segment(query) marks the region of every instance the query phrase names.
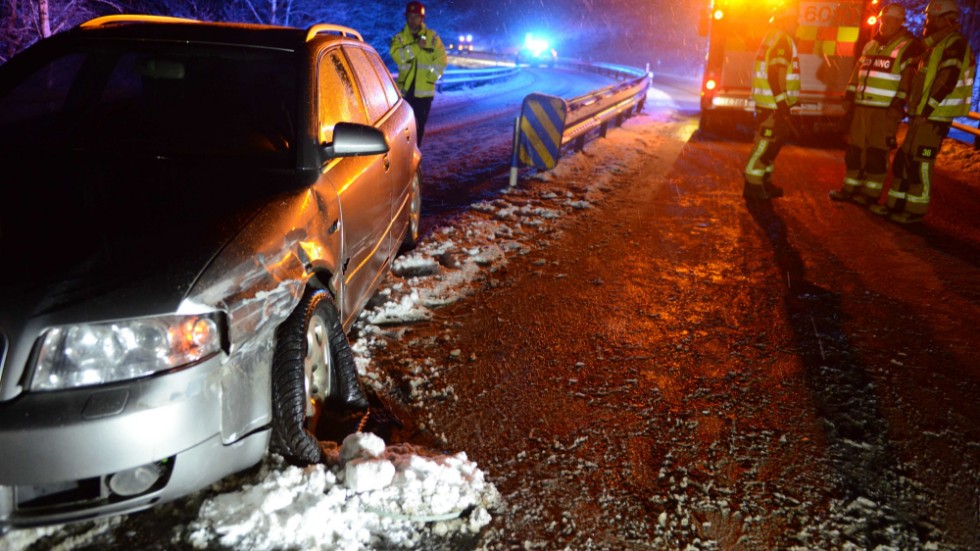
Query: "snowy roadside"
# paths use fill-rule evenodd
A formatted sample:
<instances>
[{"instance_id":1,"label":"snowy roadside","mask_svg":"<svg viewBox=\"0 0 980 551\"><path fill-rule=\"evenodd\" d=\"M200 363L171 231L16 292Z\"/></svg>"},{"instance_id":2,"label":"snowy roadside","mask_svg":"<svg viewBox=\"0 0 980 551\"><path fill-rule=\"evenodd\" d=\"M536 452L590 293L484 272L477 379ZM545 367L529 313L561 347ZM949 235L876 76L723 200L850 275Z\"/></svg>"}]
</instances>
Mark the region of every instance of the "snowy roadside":
<instances>
[{"instance_id":1,"label":"snowy roadside","mask_svg":"<svg viewBox=\"0 0 980 551\"><path fill-rule=\"evenodd\" d=\"M303 469L285 464L281 457L270 454L257 471L228 478L196 497L201 503L196 519L172 530L172 547L269 549L354 550L387 547L408 547L461 535L477 533L491 522L491 514L506 514L506 507L487 475L462 452L449 454L406 444L387 446L377 435L356 432L340 444L324 443L329 463ZM385 366L372 362L372 352L401 336L398 326L432 319L434 309L463 299L515 255L523 255L545 246L555 237L561 219L592 207L600 199L610 178L656 148L658 120L642 114L627 121L623 128L587 146L585 153L565 158L554 171L527 175L515 189L504 189L496 199L475 204L467 212L424 238L417 249L397 259L372 308L365 310L356 325L357 340L352 343L361 376L367 385L382 393L392 385ZM80 549L111 538L114 530L123 530L124 516L87 523L11 531L0 538L0 551L36 548ZM408 358L413 400L421 400L435 393L452 394L452 389L432 390L444 359ZM179 502L158 509L180 507Z\"/></svg>"}]
</instances>

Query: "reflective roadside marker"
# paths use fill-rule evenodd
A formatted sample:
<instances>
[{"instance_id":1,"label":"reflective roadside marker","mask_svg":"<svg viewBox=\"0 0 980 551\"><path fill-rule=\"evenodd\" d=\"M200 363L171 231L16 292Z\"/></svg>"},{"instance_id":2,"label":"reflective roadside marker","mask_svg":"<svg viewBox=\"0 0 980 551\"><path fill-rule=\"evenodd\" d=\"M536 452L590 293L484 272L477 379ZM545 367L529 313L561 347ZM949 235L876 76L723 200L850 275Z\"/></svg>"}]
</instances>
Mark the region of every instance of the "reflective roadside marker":
<instances>
[{"instance_id":1,"label":"reflective roadside marker","mask_svg":"<svg viewBox=\"0 0 980 551\"><path fill-rule=\"evenodd\" d=\"M559 157L568 109L565 100L559 97L535 93L527 96L523 103L519 126L520 136L519 159L522 164L540 169L551 169L555 167Z\"/></svg>"}]
</instances>

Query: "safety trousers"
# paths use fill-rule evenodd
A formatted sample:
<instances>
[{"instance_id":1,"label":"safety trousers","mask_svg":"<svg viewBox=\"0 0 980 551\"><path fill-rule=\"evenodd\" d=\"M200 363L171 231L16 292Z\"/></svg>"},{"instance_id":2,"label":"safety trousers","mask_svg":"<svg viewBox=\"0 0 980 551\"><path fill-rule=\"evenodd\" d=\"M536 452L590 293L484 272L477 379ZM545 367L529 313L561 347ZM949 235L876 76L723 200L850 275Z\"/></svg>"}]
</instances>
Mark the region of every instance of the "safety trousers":
<instances>
[{"instance_id":1,"label":"safety trousers","mask_svg":"<svg viewBox=\"0 0 980 551\"><path fill-rule=\"evenodd\" d=\"M882 193L888 170L890 152L896 145L895 138L900 118L886 108L857 105L848 135L848 143L845 153L845 163L846 171L842 187L844 191L853 194L860 193L864 195L872 202L876 202Z\"/></svg>"},{"instance_id":2,"label":"safety trousers","mask_svg":"<svg viewBox=\"0 0 980 551\"><path fill-rule=\"evenodd\" d=\"M767 109L756 109L756 128L753 147L744 170L744 175L746 186L758 186L761 192L771 182L775 159L785 143L789 130L785 123L778 118L775 110Z\"/></svg>"},{"instance_id":3,"label":"safety trousers","mask_svg":"<svg viewBox=\"0 0 980 551\"><path fill-rule=\"evenodd\" d=\"M949 130L949 123L936 122L917 117L910 122L908 132L901 146L896 154L893 169L894 180L886 198L886 204L892 212L905 212L911 215L924 216L927 212L932 192L934 165L942 143Z\"/></svg>"}]
</instances>

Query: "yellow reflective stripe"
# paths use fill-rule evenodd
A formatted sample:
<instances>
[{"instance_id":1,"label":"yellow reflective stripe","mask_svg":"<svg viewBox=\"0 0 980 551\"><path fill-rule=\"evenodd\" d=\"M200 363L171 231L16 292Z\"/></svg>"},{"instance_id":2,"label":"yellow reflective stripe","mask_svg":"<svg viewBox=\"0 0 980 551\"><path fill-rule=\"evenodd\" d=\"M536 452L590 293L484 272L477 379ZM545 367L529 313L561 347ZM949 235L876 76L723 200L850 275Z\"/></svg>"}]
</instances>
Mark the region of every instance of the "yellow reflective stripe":
<instances>
[{"instance_id":1,"label":"yellow reflective stripe","mask_svg":"<svg viewBox=\"0 0 980 551\"><path fill-rule=\"evenodd\" d=\"M888 192L887 196L892 199L899 200L903 199L907 196L905 192L898 191L891 187Z\"/></svg>"}]
</instances>

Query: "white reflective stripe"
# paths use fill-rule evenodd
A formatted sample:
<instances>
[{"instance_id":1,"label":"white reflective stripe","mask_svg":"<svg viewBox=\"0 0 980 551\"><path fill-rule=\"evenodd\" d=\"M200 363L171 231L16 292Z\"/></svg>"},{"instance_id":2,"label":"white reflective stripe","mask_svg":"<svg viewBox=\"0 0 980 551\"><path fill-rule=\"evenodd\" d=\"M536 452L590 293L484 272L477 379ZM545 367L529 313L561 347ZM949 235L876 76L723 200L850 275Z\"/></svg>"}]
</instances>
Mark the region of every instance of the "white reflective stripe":
<instances>
[{"instance_id":1,"label":"white reflective stripe","mask_svg":"<svg viewBox=\"0 0 980 551\"><path fill-rule=\"evenodd\" d=\"M801 75L797 73L793 74L788 74L786 77L787 81L798 81L801 79Z\"/></svg>"},{"instance_id":2,"label":"white reflective stripe","mask_svg":"<svg viewBox=\"0 0 980 551\"><path fill-rule=\"evenodd\" d=\"M962 105L967 103L967 98L950 98L948 97L938 104L943 106ZM933 104L934 100L930 98L930 104Z\"/></svg>"},{"instance_id":3,"label":"white reflective stripe","mask_svg":"<svg viewBox=\"0 0 980 551\"><path fill-rule=\"evenodd\" d=\"M868 190L876 191L880 191L883 187L883 182L876 181L868 179L864 184L864 188Z\"/></svg>"},{"instance_id":4,"label":"white reflective stripe","mask_svg":"<svg viewBox=\"0 0 980 551\"><path fill-rule=\"evenodd\" d=\"M765 175L766 170L750 169L746 169L746 174L757 176L761 177Z\"/></svg>"},{"instance_id":5,"label":"white reflective stripe","mask_svg":"<svg viewBox=\"0 0 980 551\"><path fill-rule=\"evenodd\" d=\"M908 203L923 204L929 204L929 197L925 193L922 197L910 194L907 195L906 200Z\"/></svg>"},{"instance_id":6,"label":"white reflective stripe","mask_svg":"<svg viewBox=\"0 0 980 551\"><path fill-rule=\"evenodd\" d=\"M892 97L897 93L897 89L892 89L880 88L869 86L864 90L864 94L872 94L876 95Z\"/></svg>"},{"instance_id":7,"label":"white reflective stripe","mask_svg":"<svg viewBox=\"0 0 980 551\"><path fill-rule=\"evenodd\" d=\"M861 185L861 181L857 179L848 177L844 177L843 183L845 186L849 186L856 187Z\"/></svg>"},{"instance_id":8,"label":"white reflective stripe","mask_svg":"<svg viewBox=\"0 0 980 551\"><path fill-rule=\"evenodd\" d=\"M867 75L869 79L874 78L893 81L901 81L901 74L881 72L879 71L870 71Z\"/></svg>"},{"instance_id":9,"label":"white reflective stripe","mask_svg":"<svg viewBox=\"0 0 980 551\"><path fill-rule=\"evenodd\" d=\"M905 192L901 192L894 189L890 189L888 192L888 197L898 200L904 199L906 197L906 193Z\"/></svg>"},{"instance_id":10,"label":"white reflective stripe","mask_svg":"<svg viewBox=\"0 0 980 551\"><path fill-rule=\"evenodd\" d=\"M777 102L784 101L788 98L786 93L781 93L773 97L776 103Z\"/></svg>"},{"instance_id":11,"label":"white reflective stripe","mask_svg":"<svg viewBox=\"0 0 980 551\"><path fill-rule=\"evenodd\" d=\"M878 100L863 99L855 101L858 105L878 107L885 107L890 106L891 102L887 100Z\"/></svg>"}]
</instances>

